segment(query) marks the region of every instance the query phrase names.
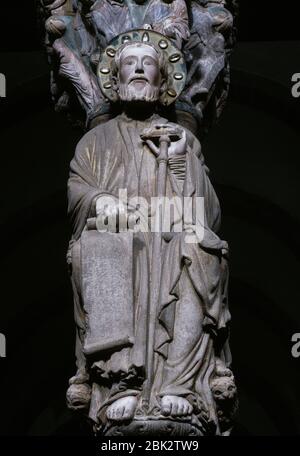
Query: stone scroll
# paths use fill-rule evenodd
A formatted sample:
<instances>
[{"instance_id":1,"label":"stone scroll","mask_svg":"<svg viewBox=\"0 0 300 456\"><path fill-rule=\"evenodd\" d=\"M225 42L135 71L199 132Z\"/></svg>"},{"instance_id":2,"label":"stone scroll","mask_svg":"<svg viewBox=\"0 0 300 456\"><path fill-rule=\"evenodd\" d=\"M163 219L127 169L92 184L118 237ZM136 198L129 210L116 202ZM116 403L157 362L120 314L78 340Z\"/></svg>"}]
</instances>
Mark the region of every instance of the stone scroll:
<instances>
[{"instance_id":1,"label":"stone scroll","mask_svg":"<svg viewBox=\"0 0 300 456\"><path fill-rule=\"evenodd\" d=\"M126 233L115 235L111 233L99 233L95 230L84 232L81 238L82 266L82 293L85 311L88 315L86 336L84 346L84 352L87 356L94 355L134 344L134 331L133 324L134 320L133 283L133 271L132 267L133 257L133 238L132 233Z\"/></svg>"}]
</instances>

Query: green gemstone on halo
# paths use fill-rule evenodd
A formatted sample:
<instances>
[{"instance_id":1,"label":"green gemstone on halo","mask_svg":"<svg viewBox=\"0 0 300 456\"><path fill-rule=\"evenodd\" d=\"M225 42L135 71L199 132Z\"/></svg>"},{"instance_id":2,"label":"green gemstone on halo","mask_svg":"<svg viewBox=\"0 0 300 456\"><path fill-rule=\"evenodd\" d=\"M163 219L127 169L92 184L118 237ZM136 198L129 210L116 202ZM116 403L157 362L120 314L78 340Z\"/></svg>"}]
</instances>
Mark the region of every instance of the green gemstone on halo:
<instances>
[{"instance_id":1,"label":"green gemstone on halo","mask_svg":"<svg viewBox=\"0 0 300 456\"><path fill-rule=\"evenodd\" d=\"M175 73L174 75L174 79L178 80L182 80L183 78L183 74L179 73Z\"/></svg>"},{"instance_id":2,"label":"green gemstone on halo","mask_svg":"<svg viewBox=\"0 0 300 456\"><path fill-rule=\"evenodd\" d=\"M166 49L168 46L168 45L167 41L163 40L160 40L159 43L160 48L162 49Z\"/></svg>"},{"instance_id":3,"label":"green gemstone on halo","mask_svg":"<svg viewBox=\"0 0 300 456\"><path fill-rule=\"evenodd\" d=\"M169 57L169 61L172 63L174 63L180 60L181 56L180 54L176 53L177 54L173 54Z\"/></svg>"},{"instance_id":4,"label":"green gemstone on halo","mask_svg":"<svg viewBox=\"0 0 300 456\"><path fill-rule=\"evenodd\" d=\"M107 55L110 57L114 57L116 53L115 49L111 48L108 48L106 51Z\"/></svg>"},{"instance_id":5,"label":"green gemstone on halo","mask_svg":"<svg viewBox=\"0 0 300 456\"><path fill-rule=\"evenodd\" d=\"M175 90L173 89L169 89L167 92L167 93L170 97L174 97L173 98L177 96L177 94Z\"/></svg>"},{"instance_id":6,"label":"green gemstone on halo","mask_svg":"<svg viewBox=\"0 0 300 456\"><path fill-rule=\"evenodd\" d=\"M122 39L122 42L123 44L127 42L131 41L131 37L129 35L125 35Z\"/></svg>"}]
</instances>

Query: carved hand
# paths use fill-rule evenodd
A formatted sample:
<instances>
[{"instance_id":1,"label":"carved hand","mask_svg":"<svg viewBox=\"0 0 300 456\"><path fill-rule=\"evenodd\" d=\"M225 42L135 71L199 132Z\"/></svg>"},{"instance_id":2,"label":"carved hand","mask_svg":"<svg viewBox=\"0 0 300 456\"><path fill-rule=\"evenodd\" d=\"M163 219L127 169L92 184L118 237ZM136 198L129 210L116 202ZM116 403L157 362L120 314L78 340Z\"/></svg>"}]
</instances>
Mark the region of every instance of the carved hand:
<instances>
[{"instance_id":1,"label":"carved hand","mask_svg":"<svg viewBox=\"0 0 300 456\"><path fill-rule=\"evenodd\" d=\"M181 137L179 140L175 141L171 141L171 142L168 149L168 154L169 158L171 158L177 156L183 155L186 153L187 143L186 136L186 132L184 129L180 129L181 131ZM154 143L153 140L148 139L145 141L152 153L157 157L158 157L160 153L159 146ZM159 125L159 126L167 129L171 126L167 124L164 125Z\"/></svg>"},{"instance_id":2,"label":"carved hand","mask_svg":"<svg viewBox=\"0 0 300 456\"><path fill-rule=\"evenodd\" d=\"M118 199L112 196L108 195L104 195L99 197L96 202L97 229L101 226L110 232L119 232L120 228L121 220L127 227L127 214L124 205L119 203Z\"/></svg>"}]
</instances>

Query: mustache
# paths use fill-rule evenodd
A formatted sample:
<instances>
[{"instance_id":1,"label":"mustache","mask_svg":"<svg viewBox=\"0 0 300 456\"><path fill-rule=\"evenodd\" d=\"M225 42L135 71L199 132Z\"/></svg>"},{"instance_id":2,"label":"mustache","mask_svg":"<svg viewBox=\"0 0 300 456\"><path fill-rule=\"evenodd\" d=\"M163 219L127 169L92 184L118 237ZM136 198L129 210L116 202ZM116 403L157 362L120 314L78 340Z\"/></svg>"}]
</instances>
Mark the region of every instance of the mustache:
<instances>
[{"instance_id":1,"label":"mustache","mask_svg":"<svg viewBox=\"0 0 300 456\"><path fill-rule=\"evenodd\" d=\"M142 80L148 83L149 83L148 77L147 79L145 76L141 75L136 75L134 76L133 76L129 79L128 84L129 84L134 81L138 80Z\"/></svg>"},{"instance_id":2,"label":"mustache","mask_svg":"<svg viewBox=\"0 0 300 456\"><path fill-rule=\"evenodd\" d=\"M128 101L126 102L135 101L143 101L150 102L158 100L160 90L156 87L152 87L151 84L145 84L142 91L136 92L135 87L129 83L124 84L119 84L119 96L122 101Z\"/></svg>"}]
</instances>

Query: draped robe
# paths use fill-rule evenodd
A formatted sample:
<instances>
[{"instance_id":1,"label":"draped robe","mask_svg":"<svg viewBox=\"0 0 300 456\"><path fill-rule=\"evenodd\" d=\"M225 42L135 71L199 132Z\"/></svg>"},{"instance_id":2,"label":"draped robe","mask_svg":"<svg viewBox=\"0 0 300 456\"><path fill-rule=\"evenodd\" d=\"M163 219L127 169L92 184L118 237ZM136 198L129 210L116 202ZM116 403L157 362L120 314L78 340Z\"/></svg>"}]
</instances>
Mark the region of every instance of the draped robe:
<instances>
[{"instance_id":1,"label":"draped robe","mask_svg":"<svg viewBox=\"0 0 300 456\"><path fill-rule=\"evenodd\" d=\"M220 222L220 209L218 199L210 182L199 142L187 129L187 148L184 160L184 169L179 170L169 162L167 181L167 196L204 197L204 209L203 236L194 244L186 243L186 232L176 233L162 241L161 258L162 268L160 294L157 309L155 335L155 370L150 407L151 413L158 413L160 398L167 393L185 397L193 403L195 415L203 413L208 421L217 422L216 413L210 386L210 380L214 374L216 358L222 359L225 365L230 365L230 354L227 341L227 329L230 316L227 305L227 244L216 235ZM132 307L134 342L131 346L117 346L104 355L100 353L89 360L83 352L83 348L89 316L82 294L81 261L81 239L87 228L87 220L96 216L96 201L102 195L113 195L118 198L119 189L126 189L129 197L142 196L149 202L156 194L157 159L140 137L144 129L157 124L172 124L155 114L146 121L134 121L123 114L103 125L98 126L86 134L79 143L72 163L68 185L69 211L73 227L73 235L70 243L69 256L72 267L72 280L75 304L75 317L77 328L77 345L76 349L78 372L86 374L92 384L92 397L89 416L95 421L105 420L103 411L107 405L118 398L136 394L143 403L143 386L146 375L147 330L151 279L151 263L152 233L133 233L133 300ZM118 232L110 234L117 239ZM106 314L105 325L110 318Z\"/></svg>"}]
</instances>

